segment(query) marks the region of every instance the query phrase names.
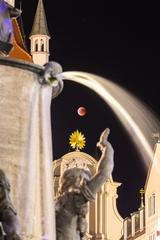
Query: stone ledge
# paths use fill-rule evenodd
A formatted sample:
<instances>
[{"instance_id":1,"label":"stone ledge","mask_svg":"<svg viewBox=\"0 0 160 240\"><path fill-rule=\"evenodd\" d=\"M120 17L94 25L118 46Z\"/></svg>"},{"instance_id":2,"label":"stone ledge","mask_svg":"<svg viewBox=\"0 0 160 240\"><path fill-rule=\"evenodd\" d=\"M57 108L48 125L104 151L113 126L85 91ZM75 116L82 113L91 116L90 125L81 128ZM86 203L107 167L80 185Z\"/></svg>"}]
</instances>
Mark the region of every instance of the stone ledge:
<instances>
[{"instance_id":1,"label":"stone ledge","mask_svg":"<svg viewBox=\"0 0 160 240\"><path fill-rule=\"evenodd\" d=\"M12 67L19 68L21 69L30 71L34 73L41 74L43 70L43 67L40 66L35 64L30 63L26 61L14 59L8 57L4 57L0 56L0 65L10 66Z\"/></svg>"}]
</instances>

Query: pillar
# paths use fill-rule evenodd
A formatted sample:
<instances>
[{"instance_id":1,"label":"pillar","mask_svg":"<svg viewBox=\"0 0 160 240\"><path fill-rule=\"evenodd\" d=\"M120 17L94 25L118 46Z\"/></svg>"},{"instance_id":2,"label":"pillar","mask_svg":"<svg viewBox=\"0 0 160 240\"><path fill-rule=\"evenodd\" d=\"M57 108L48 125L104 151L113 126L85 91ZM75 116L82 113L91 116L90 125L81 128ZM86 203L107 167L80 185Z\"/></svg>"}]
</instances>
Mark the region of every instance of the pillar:
<instances>
[{"instance_id":1,"label":"pillar","mask_svg":"<svg viewBox=\"0 0 160 240\"><path fill-rule=\"evenodd\" d=\"M135 236L135 213L132 213L131 216L131 233L132 237Z\"/></svg>"}]
</instances>

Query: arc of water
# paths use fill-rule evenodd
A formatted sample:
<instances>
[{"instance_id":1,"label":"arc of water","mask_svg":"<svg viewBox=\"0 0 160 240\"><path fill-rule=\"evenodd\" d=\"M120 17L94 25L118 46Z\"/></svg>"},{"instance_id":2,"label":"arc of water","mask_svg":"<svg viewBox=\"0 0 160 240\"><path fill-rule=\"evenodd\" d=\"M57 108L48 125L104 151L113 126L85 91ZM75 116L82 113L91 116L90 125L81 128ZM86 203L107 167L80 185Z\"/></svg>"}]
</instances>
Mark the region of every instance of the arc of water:
<instances>
[{"instance_id":1,"label":"arc of water","mask_svg":"<svg viewBox=\"0 0 160 240\"><path fill-rule=\"evenodd\" d=\"M138 148L145 162L145 166L148 168L149 162L153 160L153 152L151 144L148 139L151 139L152 134L154 130L152 129L158 129L159 124L157 119L151 114L143 104L131 95L127 93L124 89L108 80L104 78L97 76L93 74L81 72L64 72L63 75L64 78L81 84L91 89L99 95L111 108L118 117L123 125L127 130L134 142ZM136 112L137 116L134 116Z\"/></svg>"}]
</instances>

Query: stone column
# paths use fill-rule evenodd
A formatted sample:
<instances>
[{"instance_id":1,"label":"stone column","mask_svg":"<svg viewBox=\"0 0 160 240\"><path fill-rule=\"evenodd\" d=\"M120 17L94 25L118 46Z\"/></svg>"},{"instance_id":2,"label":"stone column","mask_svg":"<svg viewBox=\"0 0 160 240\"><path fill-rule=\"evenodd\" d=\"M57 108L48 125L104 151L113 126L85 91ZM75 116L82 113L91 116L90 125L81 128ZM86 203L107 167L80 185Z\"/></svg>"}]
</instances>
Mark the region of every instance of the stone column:
<instances>
[{"instance_id":1,"label":"stone column","mask_svg":"<svg viewBox=\"0 0 160 240\"><path fill-rule=\"evenodd\" d=\"M127 222L128 218L124 219L123 232L124 236L124 240L127 240Z\"/></svg>"},{"instance_id":2,"label":"stone column","mask_svg":"<svg viewBox=\"0 0 160 240\"><path fill-rule=\"evenodd\" d=\"M132 213L131 216L131 233L132 237L135 236L135 213Z\"/></svg>"},{"instance_id":3,"label":"stone column","mask_svg":"<svg viewBox=\"0 0 160 240\"><path fill-rule=\"evenodd\" d=\"M144 230L144 208L145 207L139 209L140 214L139 212L140 216L140 232Z\"/></svg>"},{"instance_id":4,"label":"stone column","mask_svg":"<svg viewBox=\"0 0 160 240\"><path fill-rule=\"evenodd\" d=\"M104 224L103 222L104 226L104 232L106 237L108 234L108 223L107 225L108 217L108 208L109 206L108 201L109 193L108 193L106 188L104 186L104 211L103 209L104 213Z\"/></svg>"},{"instance_id":5,"label":"stone column","mask_svg":"<svg viewBox=\"0 0 160 240\"><path fill-rule=\"evenodd\" d=\"M0 57L0 168L5 172L11 183L11 197L14 205L17 210L22 231L22 239L41 239L44 235L49 239L55 240L55 231L54 214L52 194L53 187L52 184L52 146L51 133L50 110L50 105L52 97L52 88L47 83L44 77L44 68L21 61L17 61L6 57L4 58ZM57 92L53 91L55 95Z\"/></svg>"},{"instance_id":6,"label":"stone column","mask_svg":"<svg viewBox=\"0 0 160 240\"><path fill-rule=\"evenodd\" d=\"M100 240L104 239L104 235L102 231L102 226L103 222L102 224L103 218L103 197L102 188L101 191L97 193L96 200L96 209L95 207L96 215L95 213L96 217L96 239L100 239Z\"/></svg>"}]
</instances>

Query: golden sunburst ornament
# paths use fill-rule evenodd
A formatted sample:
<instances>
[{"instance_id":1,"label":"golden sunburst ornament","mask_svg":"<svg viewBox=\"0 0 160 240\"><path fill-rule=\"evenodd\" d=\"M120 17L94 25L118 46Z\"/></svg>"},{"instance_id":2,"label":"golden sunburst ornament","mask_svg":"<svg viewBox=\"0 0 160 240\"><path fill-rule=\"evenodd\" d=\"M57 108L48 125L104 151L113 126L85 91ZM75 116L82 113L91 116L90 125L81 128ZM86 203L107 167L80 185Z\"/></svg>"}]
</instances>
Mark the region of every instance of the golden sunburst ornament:
<instances>
[{"instance_id":1,"label":"golden sunburst ornament","mask_svg":"<svg viewBox=\"0 0 160 240\"><path fill-rule=\"evenodd\" d=\"M84 134L83 135L80 131L79 133L79 130L74 131L70 136L69 141L70 146L74 149L79 150L80 150L84 148L86 144L86 140Z\"/></svg>"}]
</instances>

